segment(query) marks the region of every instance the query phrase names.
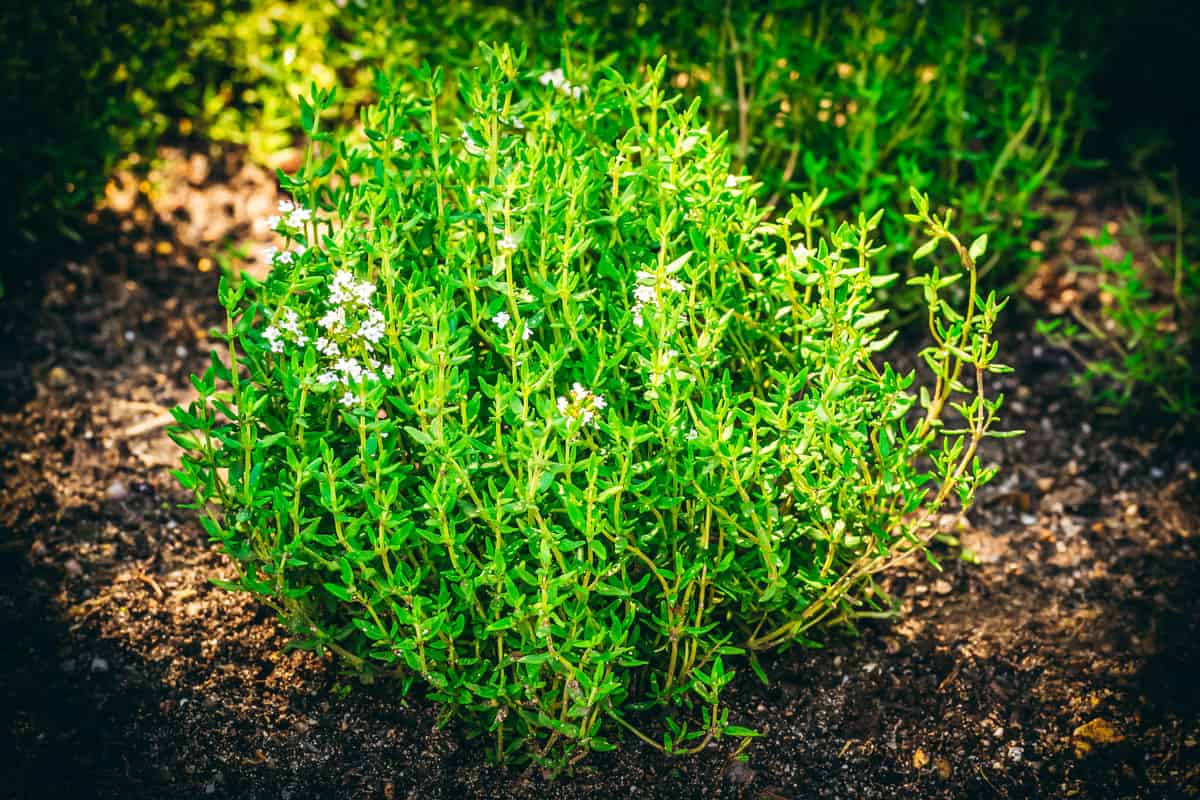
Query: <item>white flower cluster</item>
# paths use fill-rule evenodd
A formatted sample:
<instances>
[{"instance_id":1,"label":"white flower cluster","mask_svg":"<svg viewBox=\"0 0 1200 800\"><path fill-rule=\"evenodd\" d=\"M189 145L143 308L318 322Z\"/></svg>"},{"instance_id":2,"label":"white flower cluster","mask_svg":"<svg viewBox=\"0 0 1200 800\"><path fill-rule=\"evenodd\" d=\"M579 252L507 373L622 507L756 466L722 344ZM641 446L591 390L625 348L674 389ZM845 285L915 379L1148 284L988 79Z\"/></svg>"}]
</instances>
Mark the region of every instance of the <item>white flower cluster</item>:
<instances>
[{"instance_id":1,"label":"white flower cluster","mask_svg":"<svg viewBox=\"0 0 1200 800\"><path fill-rule=\"evenodd\" d=\"M291 200L280 200L278 206L279 215L268 218L268 226L273 230L279 230L281 227L288 232L296 232L302 229L305 223L313 217L310 209L296 206Z\"/></svg>"},{"instance_id":2,"label":"white flower cluster","mask_svg":"<svg viewBox=\"0 0 1200 800\"><path fill-rule=\"evenodd\" d=\"M552 86L562 92L577 100L586 92L586 87L569 83L566 79L563 71L560 67L552 70L545 72L539 77L539 82L544 86Z\"/></svg>"},{"instance_id":3,"label":"white flower cluster","mask_svg":"<svg viewBox=\"0 0 1200 800\"><path fill-rule=\"evenodd\" d=\"M575 382L567 397L561 396L557 398L557 405L559 412L565 417L567 429L577 426L597 425L598 414L608 405L603 397L585 388L579 382Z\"/></svg>"},{"instance_id":4,"label":"white flower cluster","mask_svg":"<svg viewBox=\"0 0 1200 800\"><path fill-rule=\"evenodd\" d=\"M328 297L331 307L317 322L326 332L316 340L315 345L319 353L335 360L333 367L320 375L317 380L324 385L339 383L348 384L366 379L377 380L380 363L373 353L375 347L385 336L385 321L382 312L371 303L376 287L371 281L358 281L350 271L338 270L332 280ZM356 359L343 356L340 341L349 338L359 340L368 353L366 367ZM394 373L390 365L381 368L383 373L389 380ZM342 399L347 404L348 393ZM351 322L357 321L356 328Z\"/></svg>"},{"instance_id":5,"label":"white flower cluster","mask_svg":"<svg viewBox=\"0 0 1200 800\"><path fill-rule=\"evenodd\" d=\"M660 307L661 299L667 292L676 293L681 293L686 290L686 286L675 278L667 277L664 281L660 281L657 275L647 271L640 270L636 272L637 281L633 293L635 302L631 310L635 326L644 327L643 309L647 306Z\"/></svg>"},{"instance_id":6,"label":"white flower cluster","mask_svg":"<svg viewBox=\"0 0 1200 800\"><path fill-rule=\"evenodd\" d=\"M283 251L278 251L276 247L270 246L264 248L263 252L264 258L268 264L292 266L296 264L298 259L306 252L306 248L302 245L297 245L294 249Z\"/></svg>"},{"instance_id":7,"label":"white flower cluster","mask_svg":"<svg viewBox=\"0 0 1200 800\"><path fill-rule=\"evenodd\" d=\"M369 281L358 281L350 271L338 270L331 281L328 298L330 306L315 324L324 331L312 343L319 353L329 359L324 370L317 375L317 383L322 386L333 386L344 390L338 401L351 408L359 402L353 387L367 381L378 380L380 375L391 381L395 373L392 364L382 364L374 350L386 335L385 315L371 303L376 287ZM289 308L284 311L281 319L264 330L263 335L273 353L283 353L285 342L301 347L309 343L309 338L296 311ZM343 348L352 346L357 342L367 352L363 361L343 353Z\"/></svg>"},{"instance_id":8,"label":"white flower cluster","mask_svg":"<svg viewBox=\"0 0 1200 800\"><path fill-rule=\"evenodd\" d=\"M308 338L301 328L300 320L295 310L289 308L284 311L283 317L277 325L270 325L263 331L264 338L268 341L271 351L277 353L282 353L285 333L288 341L298 346L307 344Z\"/></svg>"}]
</instances>

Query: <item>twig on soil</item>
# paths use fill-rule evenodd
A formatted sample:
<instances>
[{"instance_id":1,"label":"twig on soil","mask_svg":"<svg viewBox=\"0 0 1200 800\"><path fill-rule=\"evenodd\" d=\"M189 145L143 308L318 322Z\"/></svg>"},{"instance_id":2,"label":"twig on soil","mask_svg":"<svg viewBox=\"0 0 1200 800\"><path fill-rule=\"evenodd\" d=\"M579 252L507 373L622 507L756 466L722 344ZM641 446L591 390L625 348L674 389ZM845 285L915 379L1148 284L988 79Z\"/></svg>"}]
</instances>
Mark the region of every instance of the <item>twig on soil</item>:
<instances>
[{"instance_id":1,"label":"twig on soil","mask_svg":"<svg viewBox=\"0 0 1200 800\"><path fill-rule=\"evenodd\" d=\"M139 573L135 577L139 580L147 585L152 589L159 600L163 599L164 593L160 586L149 576L143 573Z\"/></svg>"},{"instance_id":2,"label":"twig on soil","mask_svg":"<svg viewBox=\"0 0 1200 800\"><path fill-rule=\"evenodd\" d=\"M154 417L127 427L120 434L122 438L133 438L158 429L170 424L174 421L174 417L168 412L164 412Z\"/></svg>"}]
</instances>

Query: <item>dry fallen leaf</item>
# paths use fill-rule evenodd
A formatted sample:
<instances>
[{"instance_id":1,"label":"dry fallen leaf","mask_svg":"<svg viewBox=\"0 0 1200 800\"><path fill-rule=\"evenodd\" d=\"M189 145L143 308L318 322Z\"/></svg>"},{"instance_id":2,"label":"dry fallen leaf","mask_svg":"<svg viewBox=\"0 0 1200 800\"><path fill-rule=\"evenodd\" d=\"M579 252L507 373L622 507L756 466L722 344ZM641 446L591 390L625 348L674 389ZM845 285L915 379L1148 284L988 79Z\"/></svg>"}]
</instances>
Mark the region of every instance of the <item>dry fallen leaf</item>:
<instances>
[{"instance_id":1,"label":"dry fallen leaf","mask_svg":"<svg viewBox=\"0 0 1200 800\"><path fill-rule=\"evenodd\" d=\"M1090 752L1095 745L1105 745L1123 742L1124 737L1114 724L1102 718L1096 718L1076 728L1073 733L1074 746L1076 758L1081 758Z\"/></svg>"}]
</instances>

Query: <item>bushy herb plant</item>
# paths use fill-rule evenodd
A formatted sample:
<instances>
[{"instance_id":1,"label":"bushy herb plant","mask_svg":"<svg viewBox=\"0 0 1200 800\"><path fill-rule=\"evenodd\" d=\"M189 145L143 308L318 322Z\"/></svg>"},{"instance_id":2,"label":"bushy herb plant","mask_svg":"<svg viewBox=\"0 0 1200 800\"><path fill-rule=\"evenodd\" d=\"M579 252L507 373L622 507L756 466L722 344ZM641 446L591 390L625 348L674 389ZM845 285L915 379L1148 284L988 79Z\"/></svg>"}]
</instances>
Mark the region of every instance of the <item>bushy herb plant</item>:
<instances>
[{"instance_id":1,"label":"bushy herb plant","mask_svg":"<svg viewBox=\"0 0 1200 800\"><path fill-rule=\"evenodd\" d=\"M622 729L670 753L696 752L721 736L753 733L730 723L720 695L743 659L760 672L754 653L810 641L814 627L892 611L877 573L925 548L932 516L951 502L964 509L994 470L980 464L976 446L993 431L1001 399L985 392L986 375L1002 371L990 330L1003 303L975 291L985 239L963 246L918 192L910 219L930 237L918 256L950 246L962 266L913 279L927 304L931 344L920 355L932 374L921 386L887 362L886 310L874 298L896 275L877 275L879 213L828 229L820 223L824 191L795 198L788 212L768 223L748 177L732 170L724 137L702 124L699 104L663 95L663 67L632 83L613 70L527 69L505 46L460 80L462 118L452 122L438 113L443 73L425 66L401 82L379 77L380 102L362 111L361 146L320 130L333 96L317 89L301 108L311 147L274 224L290 241L267 278L221 281L229 356L193 380L200 398L176 412L172 436L186 451L178 478L195 496L204 526L239 568L229 588L251 592L275 610L301 647L335 651L351 669L421 687L489 741L497 757L530 757L553 771L612 743ZM964 305L947 302L948 286L965 278Z\"/></svg>"}]
</instances>

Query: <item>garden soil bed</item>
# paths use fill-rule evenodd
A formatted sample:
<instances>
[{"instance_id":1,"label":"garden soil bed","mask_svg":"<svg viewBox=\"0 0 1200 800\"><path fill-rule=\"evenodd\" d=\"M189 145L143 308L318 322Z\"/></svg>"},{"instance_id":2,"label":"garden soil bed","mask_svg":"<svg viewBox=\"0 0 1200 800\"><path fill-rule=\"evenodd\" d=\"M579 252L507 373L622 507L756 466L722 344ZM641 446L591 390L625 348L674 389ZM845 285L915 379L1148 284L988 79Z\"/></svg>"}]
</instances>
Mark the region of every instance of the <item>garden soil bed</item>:
<instances>
[{"instance_id":1,"label":"garden soil bed","mask_svg":"<svg viewBox=\"0 0 1200 800\"><path fill-rule=\"evenodd\" d=\"M732 721L764 731L739 762L726 741L690 759L667 759L635 741L556 780L495 765L453 725L439 728L437 709L416 697L404 701L385 686L353 686L329 659L283 649L287 640L268 613L250 599L215 588L207 580L229 574L229 564L211 549L169 473L177 454L162 430L165 410L190 396L189 373L203 370L211 345L204 332L219 320L212 258L229 241L266 238L261 221L275 205L271 178L229 156L171 153L151 184L115 180L88 233L87 257L52 265L30 286L12 286L0 312L0 622L5 654L0 674L0 797L224 798L716 797L757 799L939 797L1200 797L1200 455L1183 429L1123 424L1093 415L1069 389L1070 364L1014 321L1002 343L1017 373L1005 377L1009 425L1029 430L1024 438L989 442L984 459L1003 468L965 521L943 520L958 543L937 546L942 572L925 563L909 564L887 581L904 606L899 618L865 623L857 636L830 631L825 648L794 651L768 659L769 687L744 670L728 696Z\"/></svg>"}]
</instances>

